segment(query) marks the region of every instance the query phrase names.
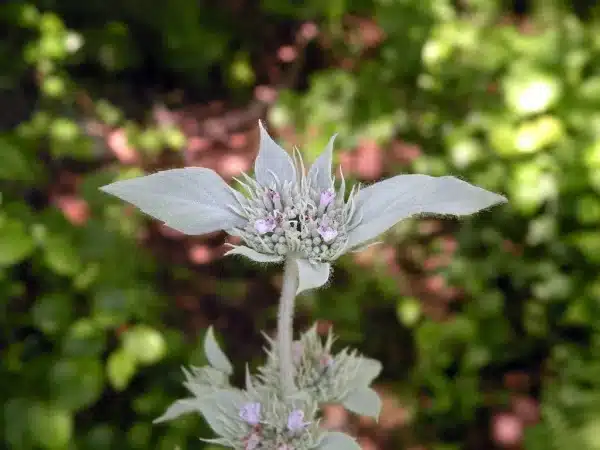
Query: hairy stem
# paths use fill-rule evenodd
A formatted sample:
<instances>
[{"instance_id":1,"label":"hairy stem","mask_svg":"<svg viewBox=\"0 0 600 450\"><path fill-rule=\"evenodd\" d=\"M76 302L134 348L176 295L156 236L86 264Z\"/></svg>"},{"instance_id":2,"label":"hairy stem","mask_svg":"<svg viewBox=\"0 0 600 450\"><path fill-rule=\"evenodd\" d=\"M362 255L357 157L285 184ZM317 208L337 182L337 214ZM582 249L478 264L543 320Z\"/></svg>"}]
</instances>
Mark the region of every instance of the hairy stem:
<instances>
[{"instance_id":1,"label":"hairy stem","mask_svg":"<svg viewBox=\"0 0 600 450\"><path fill-rule=\"evenodd\" d=\"M298 277L296 264L293 258L288 258L285 263L283 279L283 285L279 305L278 320L277 341L279 357L281 385L284 397L292 394L295 390L292 351L293 325L294 302L296 293L298 286Z\"/></svg>"}]
</instances>

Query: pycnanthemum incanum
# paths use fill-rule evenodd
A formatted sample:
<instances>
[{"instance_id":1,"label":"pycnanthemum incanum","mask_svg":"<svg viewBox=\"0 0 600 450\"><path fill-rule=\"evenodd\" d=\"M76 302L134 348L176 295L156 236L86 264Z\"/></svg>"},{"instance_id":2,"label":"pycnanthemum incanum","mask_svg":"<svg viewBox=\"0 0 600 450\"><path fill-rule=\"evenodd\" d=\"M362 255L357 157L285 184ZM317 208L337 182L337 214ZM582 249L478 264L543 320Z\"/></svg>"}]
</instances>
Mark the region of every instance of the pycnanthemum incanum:
<instances>
[{"instance_id":1,"label":"pycnanthemum incanum","mask_svg":"<svg viewBox=\"0 0 600 450\"><path fill-rule=\"evenodd\" d=\"M497 204L506 202L506 198L450 176L436 177L414 174L396 176L363 188L355 184L347 195L343 175L336 191L332 174L332 153L335 136L307 172L300 154L296 149L292 157L273 140L259 121L260 146L254 169L254 179L243 173L243 180L237 180L246 192L246 196L233 189L213 170L199 167L165 170L146 176L117 182L104 186L102 190L133 204L146 213L162 221L168 226L186 234L197 235L220 230L242 238L245 246L236 246L226 254L239 254L259 262L280 262L291 256L297 265L299 280L297 293L326 284L330 274L330 263L346 252L358 249L405 218L420 214L429 214L459 216L469 215Z\"/></svg>"}]
</instances>

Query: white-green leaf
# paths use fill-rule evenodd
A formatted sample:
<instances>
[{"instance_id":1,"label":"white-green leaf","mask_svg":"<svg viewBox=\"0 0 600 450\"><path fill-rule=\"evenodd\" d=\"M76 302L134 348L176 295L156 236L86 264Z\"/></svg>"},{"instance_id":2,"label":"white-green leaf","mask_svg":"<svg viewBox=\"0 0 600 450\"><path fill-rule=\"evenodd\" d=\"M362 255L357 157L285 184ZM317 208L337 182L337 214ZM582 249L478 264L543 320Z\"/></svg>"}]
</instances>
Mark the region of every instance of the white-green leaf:
<instances>
[{"instance_id":1,"label":"white-green leaf","mask_svg":"<svg viewBox=\"0 0 600 450\"><path fill-rule=\"evenodd\" d=\"M225 388L229 386L228 374L220 370L210 366L204 366L204 367L192 369L194 373L193 375L184 368L184 373L186 376L186 381L183 383L185 387L197 397L201 398L212 393L216 390Z\"/></svg>"},{"instance_id":2,"label":"white-green leaf","mask_svg":"<svg viewBox=\"0 0 600 450\"><path fill-rule=\"evenodd\" d=\"M372 388L364 387L352 391L346 396L342 402L342 405L347 409L357 414L364 416L372 417L377 420L378 420L382 404L380 397Z\"/></svg>"},{"instance_id":3,"label":"white-green leaf","mask_svg":"<svg viewBox=\"0 0 600 450\"><path fill-rule=\"evenodd\" d=\"M238 419L239 410L246 401L246 399L241 391L232 389L226 390L219 390L204 398L198 402L198 407L202 415L210 427L217 435L227 437L229 432L234 426Z\"/></svg>"},{"instance_id":4,"label":"white-green leaf","mask_svg":"<svg viewBox=\"0 0 600 450\"><path fill-rule=\"evenodd\" d=\"M198 382L192 381L188 381L183 383L186 388L197 398L200 399L212 394L218 387L214 387L208 384L202 384Z\"/></svg>"},{"instance_id":5,"label":"white-green leaf","mask_svg":"<svg viewBox=\"0 0 600 450\"><path fill-rule=\"evenodd\" d=\"M256 262L267 263L281 262L283 259L283 257L278 255L273 255L261 253L251 248L244 246L237 246L225 253L225 256L234 255L241 255L250 259L251 260Z\"/></svg>"},{"instance_id":6,"label":"white-green leaf","mask_svg":"<svg viewBox=\"0 0 600 450\"><path fill-rule=\"evenodd\" d=\"M298 270L298 275L299 279L297 293L298 294L306 290L320 287L327 283L328 279L329 279L331 266L327 263L312 263L305 259L297 259L296 262Z\"/></svg>"},{"instance_id":7,"label":"white-green leaf","mask_svg":"<svg viewBox=\"0 0 600 450\"><path fill-rule=\"evenodd\" d=\"M259 120L260 138L260 145L258 154L255 163L255 178L261 185L266 186L275 181L272 171L281 182L286 181L296 182L296 170L289 154L272 139L260 121Z\"/></svg>"},{"instance_id":8,"label":"white-green leaf","mask_svg":"<svg viewBox=\"0 0 600 450\"><path fill-rule=\"evenodd\" d=\"M334 142L337 135L333 135L325 149L312 165L308 173L308 178L312 179L313 186L316 189L322 191L329 189L333 187L332 170L332 157Z\"/></svg>"},{"instance_id":9,"label":"white-green leaf","mask_svg":"<svg viewBox=\"0 0 600 450\"><path fill-rule=\"evenodd\" d=\"M506 198L450 176L436 177L425 175L400 175L379 182L360 191L356 198L356 207L363 219L351 231L349 237L348 248L353 248L364 242L376 237L390 228L398 222L414 215L425 214L460 216L469 215L498 204L507 202Z\"/></svg>"},{"instance_id":10,"label":"white-green leaf","mask_svg":"<svg viewBox=\"0 0 600 450\"><path fill-rule=\"evenodd\" d=\"M224 447L231 447L231 441L230 439L222 438L215 438L211 439L199 438L199 440L206 443ZM211 448L215 448L212 446L208 447Z\"/></svg>"},{"instance_id":11,"label":"white-green leaf","mask_svg":"<svg viewBox=\"0 0 600 450\"><path fill-rule=\"evenodd\" d=\"M147 214L162 221L168 226L185 234L197 235L224 229L244 226L247 220L229 209L226 205L236 205L238 201L234 192L217 173L210 169L197 167L161 171L150 175L116 182L102 187L103 191L118 197L134 205Z\"/></svg>"},{"instance_id":12,"label":"white-green leaf","mask_svg":"<svg viewBox=\"0 0 600 450\"><path fill-rule=\"evenodd\" d=\"M194 411L199 412L198 403L200 402L196 399L182 399L175 402L169 407L163 415L155 419L152 423L159 423L172 420L180 416Z\"/></svg>"},{"instance_id":13,"label":"white-green leaf","mask_svg":"<svg viewBox=\"0 0 600 450\"><path fill-rule=\"evenodd\" d=\"M233 374L233 368L231 362L222 350L216 340L212 326L210 326L206 334L204 341L204 350L208 361L211 366L229 375Z\"/></svg>"},{"instance_id":14,"label":"white-green leaf","mask_svg":"<svg viewBox=\"0 0 600 450\"><path fill-rule=\"evenodd\" d=\"M254 387L253 386L252 377L248 366L246 363L245 372L245 388L247 392L249 392L253 391Z\"/></svg>"},{"instance_id":15,"label":"white-green leaf","mask_svg":"<svg viewBox=\"0 0 600 450\"><path fill-rule=\"evenodd\" d=\"M361 448L354 438L344 433L340 432L330 431L325 434L318 446L316 450L361 450Z\"/></svg>"},{"instance_id":16,"label":"white-green leaf","mask_svg":"<svg viewBox=\"0 0 600 450\"><path fill-rule=\"evenodd\" d=\"M359 369L357 375L353 381L352 384L358 388L363 387L368 387L372 382L380 373L382 369L382 364L378 361L371 358L361 357Z\"/></svg>"}]
</instances>

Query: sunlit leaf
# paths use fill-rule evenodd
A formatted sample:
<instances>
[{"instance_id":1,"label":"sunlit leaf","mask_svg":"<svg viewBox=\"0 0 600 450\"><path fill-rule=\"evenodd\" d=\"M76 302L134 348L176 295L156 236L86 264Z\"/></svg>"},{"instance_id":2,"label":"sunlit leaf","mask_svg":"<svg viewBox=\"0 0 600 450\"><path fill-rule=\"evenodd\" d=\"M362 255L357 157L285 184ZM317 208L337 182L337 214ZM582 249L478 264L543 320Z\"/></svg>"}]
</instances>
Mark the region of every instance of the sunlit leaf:
<instances>
[{"instance_id":1,"label":"sunlit leaf","mask_svg":"<svg viewBox=\"0 0 600 450\"><path fill-rule=\"evenodd\" d=\"M34 249L35 243L31 235L22 223L16 220L6 219L0 221L0 267L13 265L20 262L29 256Z\"/></svg>"},{"instance_id":2,"label":"sunlit leaf","mask_svg":"<svg viewBox=\"0 0 600 450\"><path fill-rule=\"evenodd\" d=\"M143 364L153 364L161 360L164 356L166 352L166 346L164 336L157 330L145 325L136 325L126 331L123 335L123 350L138 363Z\"/></svg>"},{"instance_id":3,"label":"sunlit leaf","mask_svg":"<svg viewBox=\"0 0 600 450\"><path fill-rule=\"evenodd\" d=\"M378 394L372 388L363 387L350 392L344 399L342 403L345 408L357 414L374 418L378 420L381 409L382 403Z\"/></svg>"},{"instance_id":4,"label":"sunlit leaf","mask_svg":"<svg viewBox=\"0 0 600 450\"><path fill-rule=\"evenodd\" d=\"M137 370L136 360L135 357L121 348L114 351L108 357L106 368L108 380L114 389L118 391L121 391L125 389L135 374Z\"/></svg>"},{"instance_id":5,"label":"sunlit leaf","mask_svg":"<svg viewBox=\"0 0 600 450\"><path fill-rule=\"evenodd\" d=\"M63 409L42 403L37 403L29 410L28 421L31 435L40 447L46 449L61 449L66 447L71 440L74 429L73 424L73 419L70 413Z\"/></svg>"}]
</instances>

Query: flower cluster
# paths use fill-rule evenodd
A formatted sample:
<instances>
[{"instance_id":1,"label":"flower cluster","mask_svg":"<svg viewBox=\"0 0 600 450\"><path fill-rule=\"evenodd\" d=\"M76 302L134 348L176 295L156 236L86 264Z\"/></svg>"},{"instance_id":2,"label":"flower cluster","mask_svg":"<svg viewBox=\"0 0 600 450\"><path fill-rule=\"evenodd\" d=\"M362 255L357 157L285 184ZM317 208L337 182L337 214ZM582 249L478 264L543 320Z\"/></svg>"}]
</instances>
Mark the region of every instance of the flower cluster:
<instances>
[{"instance_id":1,"label":"flower cluster","mask_svg":"<svg viewBox=\"0 0 600 450\"><path fill-rule=\"evenodd\" d=\"M260 147L254 168L254 179L244 173L238 181L247 195L234 190L213 170L196 167L166 170L142 177L114 182L101 189L131 203L148 214L163 221L166 225L186 234L197 235L219 230L241 237L245 245L235 247L227 254L239 254L258 262L280 262L288 258L296 263L299 279L297 293L324 285L330 277L330 263L346 252L360 249L401 220L412 216L426 214L464 216L506 201L503 196L490 192L450 176L436 177L425 175L399 175L361 189L357 184L347 194L343 174L337 190L332 172L333 136L323 152L307 171L299 151L294 152L293 158L272 139L260 122Z\"/></svg>"},{"instance_id":2,"label":"flower cluster","mask_svg":"<svg viewBox=\"0 0 600 450\"><path fill-rule=\"evenodd\" d=\"M343 448L356 449L356 444L352 439L340 433L330 433L319 428L318 405L311 393L300 389L292 398L283 399L276 383L272 384L259 375L255 377L246 372L246 386L244 390L236 389L229 384L229 361L217 344L211 328L203 341L205 350L210 365L185 371L187 380L185 385L194 397L176 401L156 422L171 420L185 413L199 412L219 437L205 441L240 450L335 450ZM274 361L267 361L269 366Z\"/></svg>"},{"instance_id":3,"label":"flower cluster","mask_svg":"<svg viewBox=\"0 0 600 450\"><path fill-rule=\"evenodd\" d=\"M298 182L281 180L273 173L271 182L264 186L245 174L244 181L237 180L245 189L247 196L240 200L241 208L235 210L247 219L245 227L231 230L241 237L247 246L259 253L281 257L294 253L311 262L334 261L346 248L349 236L348 231L359 219L354 202L355 190L350 192L348 201L345 201L345 184L343 180L337 192L333 187L333 180L329 180L326 184L318 184L317 169L305 176L301 155L296 152L294 168Z\"/></svg>"},{"instance_id":4,"label":"flower cluster","mask_svg":"<svg viewBox=\"0 0 600 450\"><path fill-rule=\"evenodd\" d=\"M355 413L376 418L378 417L381 405L378 395L370 387L371 382L378 376L382 368L381 364L376 360L359 355L355 351L345 348L334 355L332 348L335 339L331 330L324 342L320 337L316 325L301 335L300 339L294 342L292 348L294 366L294 382L299 390L308 394L320 405L331 403L339 403ZM279 382L278 367L279 363L277 347L274 341L267 337L270 347L266 349L269 357L267 363L259 369L258 377L263 384L277 386Z\"/></svg>"},{"instance_id":5,"label":"flower cluster","mask_svg":"<svg viewBox=\"0 0 600 450\"><path fill-rule=\"evenodd\" d=\"M317 444L314 437L320 435L318 430L310 429L312 423L305 421L305 413L303 409L297 409L282 408L283 404L276 400L270 404L271 408L265 410L260 402L249 402L242 405L239 411L239 417L247 426L247 432L242 438L237 440L237 444L246 450L265 449L284 450L312 448Z\"/></svg>"}]
</instances>

